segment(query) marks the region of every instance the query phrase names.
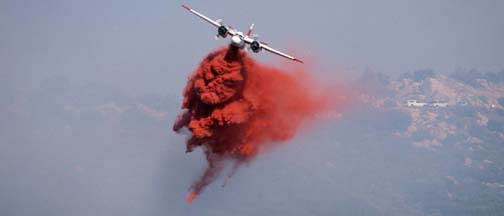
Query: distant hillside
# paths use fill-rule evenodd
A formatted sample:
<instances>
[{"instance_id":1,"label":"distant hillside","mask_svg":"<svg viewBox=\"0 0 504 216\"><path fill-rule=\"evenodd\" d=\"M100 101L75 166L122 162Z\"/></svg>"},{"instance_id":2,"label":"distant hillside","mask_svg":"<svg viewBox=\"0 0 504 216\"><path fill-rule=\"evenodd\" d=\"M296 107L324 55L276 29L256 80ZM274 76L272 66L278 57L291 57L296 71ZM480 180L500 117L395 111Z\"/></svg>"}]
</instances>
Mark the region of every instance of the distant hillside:
<instances>
[{"instance_id":1,"label":"distant hillside","mask_svg":"<svg viewBox=\"0 0 504 216\"><path fill-rule=\"evenodd\" d=\"M441 163L435 170L427 171L426 175L436 175L435 172L439 172L440 178L445 178L448 188L441 182L428 188L436 194L440 191L444 191L435 198L439 203L428 208L446 208L443 215L451 212L452 207L462 208L473 207L475 215L489 214L494 215L495 211L503 213L504 195L504 88L504 71L496 73L481 73L474 70L465 72L459 71L448 76L435 74L432 70L422 70L402 75L396 79L387 78L388 82L377 82L375 78L385 76L366 72L355 84L360 91L358 106L366 106L371 107L377 112L387 116L391 120L396 119L401 116L409 123L405 128L397 127L389 131L394 136L420 151L430 152L435 156L429 163ZM437 100L443 100L448 102L448 107L406 107L406 101L411 99L427 102ZM456 170L442 170L450 165L444 163L455 163ZM372 86L371 90L367 91L359 86ZM489 203L498 204L502 207L496 207ZM381 92L390 92L385 95Z\"/></svg>"}]
</instances>

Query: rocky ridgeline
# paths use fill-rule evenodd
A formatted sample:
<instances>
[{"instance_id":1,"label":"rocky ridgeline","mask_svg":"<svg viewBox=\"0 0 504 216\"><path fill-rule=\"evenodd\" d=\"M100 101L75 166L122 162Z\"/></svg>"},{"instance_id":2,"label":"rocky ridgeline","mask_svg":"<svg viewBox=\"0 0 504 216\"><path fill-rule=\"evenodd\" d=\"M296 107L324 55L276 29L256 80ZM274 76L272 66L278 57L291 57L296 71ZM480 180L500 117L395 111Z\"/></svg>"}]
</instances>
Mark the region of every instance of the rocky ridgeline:
<instances>
[{"instance_id":1,"label":"rocky ridgeline","mask_svg":"<svg viewBox=\"0 0 504 216\"><path fill-rule=\"evenodd\" d=\"M482 73L474 70L470 71L459 71L449 75L436 74L431 70L422 70L405 74L394 79L379 73L368 71L353 84L358 87L359 95L356 101L356 106L368 107L375 115L384 115L383 124L399 125L395 122L407 122L401 127L389 127L387 133L396 138L394 142L400 142L418 150L418 154L431 154L432 158L424 163L440 164L430 170L426 175L445 177L445 183L430 187L447 191L437 196L439 206L448 209L473 209L477 206L482 209L474 215L485 214L494 215L495 212L502 212L501 204L504 203L504 160L502 156L504 152L504 70L497 73ZM437 100L446 101L449 105L445 107L422 106L424 107L407 106L407 100L415 100L428 103ZM468 210L459 212L467 214Z\"/></svg>"},{"instance_id":2,"label":"rocky ridgeline","mask_svg":"<svg viewBox=\"0 0 504 216\"><path fill-rule=\"evenodd\" d=\"M386 111L393 111L407 114L410 119L410 125L406 130L393 132L398 136L416 138L412 141L414 146L432 150L447 143L447 139L457 137L457 141L451 143L461 143L474 138L481 140L493 137L492 142L504 142L504 71L497 73L479 73L475 71L465 72L457 72L448 76L435 74L432 70L423 70L405 74L394 80L382 74L367 71L356 83L360 91L359 102L369 105L376 109ZM415 100L420 102L431 103L438 100L447 102L447 107L436 107L430 106L416 107L407 105L407 100ZM429 135L427 136L414 136L418 133ZM483 135L487 136L485 138L479 137ZM475 150L472 145L470 149Z\"/></svg>"}]
</instances>

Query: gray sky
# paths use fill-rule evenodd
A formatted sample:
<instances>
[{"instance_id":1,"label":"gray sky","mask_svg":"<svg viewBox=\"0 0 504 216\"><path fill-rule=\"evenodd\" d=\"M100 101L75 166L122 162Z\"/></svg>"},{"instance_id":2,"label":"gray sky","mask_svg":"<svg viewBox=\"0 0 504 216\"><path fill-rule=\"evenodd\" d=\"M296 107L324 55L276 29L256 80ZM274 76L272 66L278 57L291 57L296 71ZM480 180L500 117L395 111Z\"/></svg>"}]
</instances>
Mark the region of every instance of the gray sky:
<instances>
[{"instance_id":1,"label":"gray sky","mask_svg":"<svg viewBox=\"0 0 504 216\"><path fill-rule=\"evenodd\" d=\"M212 39L216 29L184 10L179 5L184 3L213 18L223 18L224 22L240 29L246 29L252 21L256 23L256 31L267 41L280 50L293 51L299 56L313 62L314 73L325 75L346 72L359 73L368 66L374 70L393 75L408 71L430 67L439 72L450 72L457 68L478 68L484 70L499 70L503 67L502 60L504 56L504 28L503 1L446 0L418 1L393 0L389 1L362 0L328 1L256 1L252 4L236 6L234 1L178 1L156 0L152 1L108 0L73 1L49 0L42 1L26 0L22 1L4 0L0 3L0 66L2 73L10 73L23 82L48 73L64 74L73 80L100 82L115 86L131 93L155 92L159 93L180 91L189 72L193 70L208 51L227 43L227 39L216 42ZM285 61L266 53L255 55L260 61L277 62Z\"/></svg>"},{"instance_id":2,"label":"gray sky","mask_svg":"<svg viewBox=\"0 0 504 216\"><path fill-rule=\"evenodd\" d=\"M0 0L0 215L298 215L437 215L439 201L446 203L447 192L460 190L461 200L467 200L463 196L483 186L478 180L502 182L500 152L491 148L501 143L490 143L494 137L477 130L471 130L483 139L486 155L474 157L474 168L469 171L464 166L466 153L442 144L439 152L423 151L413 148L410 139L401 139L391 135L392 131L406 131L411 120L403 113L381 112L362 106L336 121L320 122L304 131L284 148L278 148L260 156L249 166L243 167L223 189L221 178L210 186L192 206L184 201L189 184L200 175L207 163L201 150L185 155L184 136L173 133L171 127L180 105L180 98L163 96L181 92L186 83L186 78L208 52L228 43L228 40L213 41L216 29L181 8L180 4L184 3L213 18L223 18L225 23L244 30L253 22L262 39L278 49L291 52L306 60L318 78L355 77L367 67L391 75L431 67L437 72L447 73L459 67L494 71L504 68L504 16L502 12L504 1L449 0L385 1L366 0L326 1L252 1L251 5L229 1L173 1L165 0L143 1L121 0ZM502 193L497 187L485 195L474 193L501 209ZM292 63L267 53L254 54L259 61L279 65ZM160 108L168 114L160 119L149 117L138 103ZM488 155L496 163L482 173L475 167ZM463 185L455 186L447 180L446 176L455 176ZM455 216L464 206L448 206ZM479 202L466 208L479 208ZM157 93L150 97L142 97L147 93Z\"/></svg>"}]
</instances>

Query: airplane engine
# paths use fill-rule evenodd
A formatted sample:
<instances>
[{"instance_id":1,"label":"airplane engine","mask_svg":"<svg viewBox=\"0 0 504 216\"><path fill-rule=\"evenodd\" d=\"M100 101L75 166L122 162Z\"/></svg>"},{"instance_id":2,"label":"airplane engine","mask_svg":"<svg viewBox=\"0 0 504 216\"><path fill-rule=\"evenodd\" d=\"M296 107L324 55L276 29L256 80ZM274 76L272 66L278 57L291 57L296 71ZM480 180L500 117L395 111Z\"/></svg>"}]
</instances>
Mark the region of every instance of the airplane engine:
<instances>
[{"instance_id":1,"label":"airplane engine","mask_svg":"<svg viewBox=\"0 0 504 216\"><path fill-rule=\"evenodd\" d=\"M256 53L260 52L262 48L261 47L259 42L257 41L253 41L250 45L250 49L255 53Z\"/></svg>"},{"instance_id":2,"label":"airplane engine","mask_svg":"<svg viewBox=\"0 0 504 216\"><path fill-rule=\"evenodd\" d=\"M224 26L220 26L218 29L218 35L223 38L226 38L228 31L228 29Z\"/></svg>"}]
</instances>

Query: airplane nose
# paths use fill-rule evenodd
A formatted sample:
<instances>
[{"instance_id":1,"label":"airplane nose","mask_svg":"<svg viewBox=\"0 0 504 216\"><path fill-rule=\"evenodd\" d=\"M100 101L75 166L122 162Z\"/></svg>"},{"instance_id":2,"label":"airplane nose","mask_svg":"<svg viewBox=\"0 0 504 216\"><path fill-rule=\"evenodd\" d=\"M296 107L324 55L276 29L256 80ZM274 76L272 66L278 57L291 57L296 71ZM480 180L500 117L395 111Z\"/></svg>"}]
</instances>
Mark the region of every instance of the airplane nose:
<instances>
[{"instance_id":1,"label":"airplane nose","mask_svg":"<svg viewBox=\"0 0 504 216\"><path fill-rule=\"evenodd\" d=\"M235 35L235 37L234 35L231 39L232 43L233 46L238 47L240 48L244 46L244 42L240 37Z\"/></svg>"}]
</instances>

